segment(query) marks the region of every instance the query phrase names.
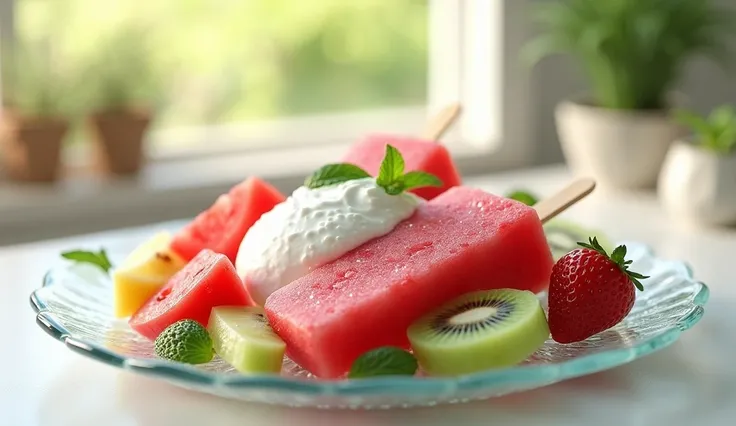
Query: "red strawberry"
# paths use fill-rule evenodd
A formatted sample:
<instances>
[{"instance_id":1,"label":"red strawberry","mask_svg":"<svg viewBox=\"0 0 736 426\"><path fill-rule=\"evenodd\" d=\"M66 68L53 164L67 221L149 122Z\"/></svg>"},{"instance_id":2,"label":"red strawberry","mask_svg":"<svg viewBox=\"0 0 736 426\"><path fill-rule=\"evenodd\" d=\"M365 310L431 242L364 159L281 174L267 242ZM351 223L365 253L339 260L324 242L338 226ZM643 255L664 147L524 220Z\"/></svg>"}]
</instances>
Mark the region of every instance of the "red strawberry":
<instances>
[{"instance_id":1,"label":"red strawberry","mask_svg":"<svg viewBox=\"0 0 736 426\"><path fill-rule=\"evenodd\" d=\"M625 260L626 247L622 245L615 248L609 257L594 236L589 243L578 243L582 248L573 250L558 260L552 270L548 299L548 322L553 339L560 343L568 343L580 341L613 327L625 318L631 310L635 299L635 287L644 290L639 280L649 277L628 270L631 260Z\"/></svg>"}]
</instances>

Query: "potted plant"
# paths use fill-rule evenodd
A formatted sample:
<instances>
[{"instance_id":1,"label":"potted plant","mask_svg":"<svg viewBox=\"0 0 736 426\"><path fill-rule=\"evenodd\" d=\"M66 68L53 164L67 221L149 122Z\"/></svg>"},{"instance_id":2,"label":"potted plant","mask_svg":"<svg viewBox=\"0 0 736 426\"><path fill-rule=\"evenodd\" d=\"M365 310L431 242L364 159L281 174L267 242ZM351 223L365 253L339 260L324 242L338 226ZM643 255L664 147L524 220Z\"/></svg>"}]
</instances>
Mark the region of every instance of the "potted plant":
<instances>
[{"instance_id":1,"label":"potted plant","mask_svg":"<svg viewBox=\"0 0 736 426\"><path fill-rule=\"evenodd\" d=\"M548 55L562 53L571 55L582 69L590 87L590 92L559 103L554 115L563 154L573 174L595 177L601 187L623 189L654 188L662 162L672 141L681 136L684 130L671 119L671 110L676 107L673 93L687 60L697 54L707 54L721 64L729 58L727 38L736 28L733 11L716 7L711 0L686 1L652 0L561 0L538 4L536 21L541 24L543 32L526 46L523 55L532 63Z\"/></svg>"},{"instance_id":2,"label":"potted plant","mask_svg":"<svg viewBox=\"0 0 736 426\"><path fill-rule=\"evenodd\" d=\"M66 103L68 91L67 82L52 66L47 55L35 46L17 46L3 48L3 95L2 118L0 122L0 157L5 175L12 180L39 182L51 182L57 179L60 173L62 144L69 128L68 112Z\"/></svg>"},{"instance_id":3,"label":"potted plant","mask_svg":"<svg viewBox=\"0 0 736 426\"><path fill-rule=\"evenodd\" d=\"M98 53L87 67L89 74L86 79L87 103L90 112L87 122L92 138L94 158L96 168L114 175L133 175L138 173L145 162L145 144L146 136L153 119L158 90L148 53L144 43L145 37L128 32L115 35L97 49Z\"/></svg>"},{"instance_id":4,"label":"potted plant","mask_svg":"<svg viewBox=\"0 0 736 426\"><path fill-rule=\"evenodd\" d=\"M664 208L676 218L690 223L711 226L736 224L736 109L730 105L723 105L713 110L707 117L686 110L676 111L676 118L691 129L693 136L676 141L669 150L663 165L659 181L658 194Z\"/></svg>"}]
</instances>

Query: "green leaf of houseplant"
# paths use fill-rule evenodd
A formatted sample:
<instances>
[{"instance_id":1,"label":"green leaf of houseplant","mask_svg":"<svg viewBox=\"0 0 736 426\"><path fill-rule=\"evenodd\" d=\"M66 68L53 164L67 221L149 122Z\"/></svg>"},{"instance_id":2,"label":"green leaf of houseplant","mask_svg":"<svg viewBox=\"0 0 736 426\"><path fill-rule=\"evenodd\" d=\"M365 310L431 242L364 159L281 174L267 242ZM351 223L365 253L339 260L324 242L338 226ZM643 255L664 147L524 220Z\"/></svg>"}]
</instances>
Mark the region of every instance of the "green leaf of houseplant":
<instances>
[{"instance_id":1,"label":"green leaf of houseplant","mask_svg":"<svg viewBox=\"0 0 736 426\"><path fill-rule=\"evenodd\" d=\"M702 116L696 113L689 111L677 111L676 117L678 121L690 128L693 133L694 143L702 148L721 155L727 155L733 152L736 147L736 109L731 105L723 105L714 109L711 113L706 116Z\"/></svg>"}]
</instances>

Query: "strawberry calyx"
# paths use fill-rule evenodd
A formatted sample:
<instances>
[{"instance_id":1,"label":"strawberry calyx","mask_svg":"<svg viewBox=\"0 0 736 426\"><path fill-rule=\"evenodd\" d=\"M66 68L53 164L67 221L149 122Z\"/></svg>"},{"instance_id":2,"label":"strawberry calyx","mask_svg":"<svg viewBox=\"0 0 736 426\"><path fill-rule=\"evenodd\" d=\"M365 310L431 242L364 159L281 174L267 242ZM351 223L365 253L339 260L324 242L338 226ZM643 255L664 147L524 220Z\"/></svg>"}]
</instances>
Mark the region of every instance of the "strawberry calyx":
<instances>
[{"instance_id":1,"label":"strawberry calyx","mask_svg":"<svg viewBox=\"0 0 736 426\"><path fill-rule=\"evenodd\" d=\"M640 280L645 279L650 277L627 269L632 262L632 260L625 260L627 249L625 245L619 245L611 252L610 256L602 246L601 246L596 237L589 237L589 243L579 242L577 243L582 247L594 250L603 255L615 264L622 272L626 274L640 292L644 290L643 286Z\"/></svg>"}]
</instances>

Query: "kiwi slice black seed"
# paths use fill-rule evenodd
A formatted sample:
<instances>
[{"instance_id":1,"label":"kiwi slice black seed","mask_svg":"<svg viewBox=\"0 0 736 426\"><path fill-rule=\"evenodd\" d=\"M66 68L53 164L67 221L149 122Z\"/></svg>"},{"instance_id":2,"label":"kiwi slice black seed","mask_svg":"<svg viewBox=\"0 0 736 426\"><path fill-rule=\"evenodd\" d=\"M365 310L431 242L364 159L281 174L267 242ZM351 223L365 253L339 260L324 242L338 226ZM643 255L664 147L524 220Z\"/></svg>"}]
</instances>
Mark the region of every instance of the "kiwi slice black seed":
<instances>
[{"instance_id":1,"label":"kiwi slice black seed","mask_svg":"<svg viewBox=\"0 0 736 426\"><path fill-rule=\"evenodd\" d=\"M496 368L508 367L522 362L542 346L549 336L549 330L545 315L538 298L532 292L512 289L499 289L465 294L419 319L409 327L407 334L419 363L426 372L435 375L456 375Z\"/></svg>"}]
</instances>

